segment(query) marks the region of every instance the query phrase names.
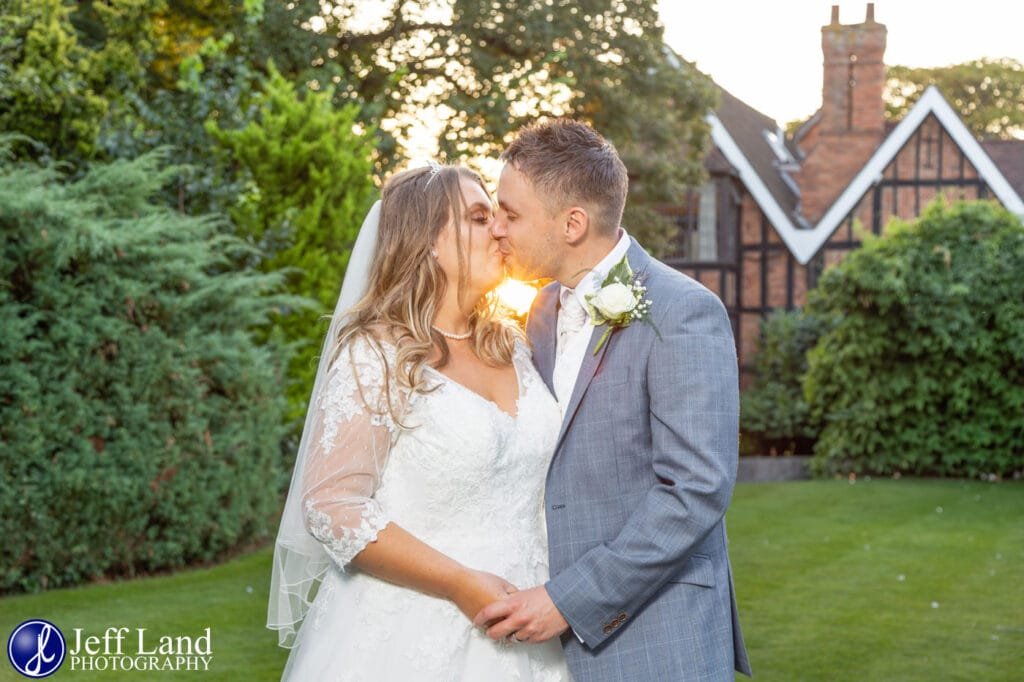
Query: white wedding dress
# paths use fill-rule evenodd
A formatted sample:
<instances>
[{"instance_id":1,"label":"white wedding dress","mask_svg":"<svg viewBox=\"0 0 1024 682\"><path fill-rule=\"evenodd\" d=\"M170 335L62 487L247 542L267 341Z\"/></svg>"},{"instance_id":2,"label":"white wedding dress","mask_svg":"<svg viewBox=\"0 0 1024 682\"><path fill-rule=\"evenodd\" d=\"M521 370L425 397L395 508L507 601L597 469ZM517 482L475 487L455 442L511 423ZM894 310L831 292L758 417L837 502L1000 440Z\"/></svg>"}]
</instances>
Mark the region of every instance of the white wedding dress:
<instances>
[{"instance_id":1,"label":"white wedding dress","mask_svg":"<svg viewBox=\"0 0 1024 682\"><path fill-rule=\"evenodd\" d=\"M346 347L328 377L328 386L318 405L317 447L308 464L303 498L307 526L333 561L299 630L282 679L300 681L519 681L558 682L570 679L558 638L539 645L492 641L450 602L382 581L348 564L391 521L468 567L494 573L522 588L543 584L549 578L542 489L560 425L560 410L534 368L525 345L518 342L513 359L520 387L515 418L487 399L428 367L424 373L434 392L409 395L387 379L377 351L362 339ZM383 354L394 368L394 347L381 343ZM389 403L398 407L399 425L386 408Z\"/></svg>"}]
</instances>

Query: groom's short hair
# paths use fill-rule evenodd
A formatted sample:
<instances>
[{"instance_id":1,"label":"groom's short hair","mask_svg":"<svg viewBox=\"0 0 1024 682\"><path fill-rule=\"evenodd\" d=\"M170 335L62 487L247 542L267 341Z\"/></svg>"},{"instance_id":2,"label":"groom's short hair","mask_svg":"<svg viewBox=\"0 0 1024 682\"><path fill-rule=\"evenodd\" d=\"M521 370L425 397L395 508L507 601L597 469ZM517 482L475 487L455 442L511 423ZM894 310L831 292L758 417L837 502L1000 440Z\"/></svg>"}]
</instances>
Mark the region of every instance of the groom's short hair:
<instances>
[{"instance_id":1,"label":"groom's short hair","mask_svg":"<svg viewBox=\"0 0 1024 682\"><path fill-rule=\"evenodd\" d=\"M502 154L500 159L511 164L528 178L552 213L576 204L584 204L595 209L597 214L590 217L598 233L613 237L620 226L628 189L627 171L613 145L585 123L568 119L556 119L531 125L518 132L516 138Z\"/></svg>"}]
</instances>

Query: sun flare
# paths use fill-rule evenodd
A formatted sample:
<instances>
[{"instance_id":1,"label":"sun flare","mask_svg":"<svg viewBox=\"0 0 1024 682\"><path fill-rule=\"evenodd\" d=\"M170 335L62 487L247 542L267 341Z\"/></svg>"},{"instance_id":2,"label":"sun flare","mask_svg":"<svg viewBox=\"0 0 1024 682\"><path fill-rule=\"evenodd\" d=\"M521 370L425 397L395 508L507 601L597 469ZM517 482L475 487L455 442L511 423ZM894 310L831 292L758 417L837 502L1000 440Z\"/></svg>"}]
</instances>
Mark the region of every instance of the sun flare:
<instances>
[{"instance_id":1,"label":"sun flare","mask_svg":"<svg viewBox=\"0 0 1024 682\"><path fill-rule=\"evenodd\" d=\"M529 284L508 277L494 290L494 294L502 305L508 308L518 316L523 316L528 312L537 293L537 289Z\"/></svg>"}]
</instances>

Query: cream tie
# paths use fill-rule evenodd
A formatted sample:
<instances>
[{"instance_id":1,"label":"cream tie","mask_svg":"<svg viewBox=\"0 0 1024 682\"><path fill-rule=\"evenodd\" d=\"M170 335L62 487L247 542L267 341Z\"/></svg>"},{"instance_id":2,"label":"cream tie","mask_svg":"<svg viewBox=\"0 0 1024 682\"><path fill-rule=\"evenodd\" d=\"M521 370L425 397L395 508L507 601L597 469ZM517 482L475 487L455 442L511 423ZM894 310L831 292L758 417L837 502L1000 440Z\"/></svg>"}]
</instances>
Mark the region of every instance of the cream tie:
<instances>
[{"instance_id":1,"label":"cream tie","mask_svg":"<svg viewBox=\"0 0 1024 682\"><path fill-rule=\"evenodd\" d=\"M558 333L555 369L553 375L553 386L555 390L556 398L564 411L575 385L579 367L577 362L574 367L567 357L563 360L567 348L584 341L579 331L586 325L588 318L587 312L571 290L563 290L561 297L561 308L558 315L557 329Z\"/></svg>"},{"instance_id":2,"label":"cream tie","mask_svg":"<svg viewBox=\"0 0 1024 682\"><path fill-rule=\"evenodd\" d=\"M588 318L587 312L571 290L565 290L562 295L561 307L558 318L558 356L563 353L569 339L584 326Z\"/></svg>"}]
</instances>

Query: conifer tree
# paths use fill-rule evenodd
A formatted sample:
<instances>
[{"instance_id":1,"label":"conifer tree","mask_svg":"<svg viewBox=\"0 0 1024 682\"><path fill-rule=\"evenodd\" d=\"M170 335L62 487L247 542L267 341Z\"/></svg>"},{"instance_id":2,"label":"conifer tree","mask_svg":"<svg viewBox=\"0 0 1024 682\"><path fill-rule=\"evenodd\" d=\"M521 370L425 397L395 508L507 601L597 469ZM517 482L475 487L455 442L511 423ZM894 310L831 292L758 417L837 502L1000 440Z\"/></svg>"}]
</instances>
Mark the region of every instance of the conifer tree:
<instances>
[{"instance_id":1,"label":"conifer tree","mask_svg":"<svg viewBox=\"0 0 1024 682\"><path fill-rule=\"evenodd\" d=\"M0 415L0 592L70 585L99 576L128 575L213 559L229 548L269 535L286 478L281 455L283 400L279 388L287 353L273 344L257 345L253 330L266 324L273 309L302 303L279 292L281 276L233 271L230 259L253 249L225 233L214 219L191 217L169 210L153 197L174 172L151 153L134 161L96 165L78 181L69 181L52 167L13 164L6 149L0 169Z\"/></svg>"},{"instance_id":2,"label":"conifer tree","mask_svg":"<svg viewBox=\"0 0 1024 682\"><path fill-rule=\"evenodd\" d=\"M239 234L259 248L259 258L247 264L266 272L284 271L289 292L313 299L317 305L311 309L291 310L275 318L274 331L286 342L295 345L295 354L289 370L289 417L298 424L305 410L317 366L316 360L326 328L323 318L332 312L358 229L375 196L372 162L374 135L356 122L360 111L353 103L337 108L332 103L333 92L300 91L271 65L270 74L256 100L258 112L255 120L239 130L222 130L214 123L208 124L209 133L229 151L233 163L240 165L246 186L231 214Z\"/></svg>"},{"instance_id":3,"label":"conifer tree","mask_svg":"<svg viewBox=\"0 0 1024 682\"><path fill-rule=\"evenodd\" d=\"M44 153L58 158L88 156L93 153L102 118L109 104L102 94L94 90L89 70L88 51L80 45L69 19L71 10L60 0L11 0L0 5L0 132L30 135L43 144Z\"/></svg>"}]
</instances>

